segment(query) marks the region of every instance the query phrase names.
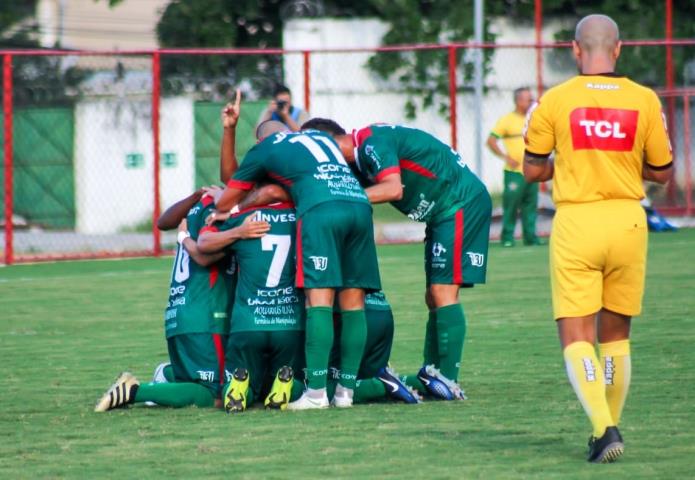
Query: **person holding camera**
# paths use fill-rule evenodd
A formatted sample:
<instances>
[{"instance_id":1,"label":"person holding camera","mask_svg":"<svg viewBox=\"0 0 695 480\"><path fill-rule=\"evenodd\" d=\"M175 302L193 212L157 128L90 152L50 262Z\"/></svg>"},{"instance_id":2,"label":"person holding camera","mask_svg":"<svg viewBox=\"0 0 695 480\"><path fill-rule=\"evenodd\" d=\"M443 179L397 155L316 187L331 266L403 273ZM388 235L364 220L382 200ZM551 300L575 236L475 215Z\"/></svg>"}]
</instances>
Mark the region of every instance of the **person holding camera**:
<instances>
[{"instance_id":1,"label":"person holding camera","mask_svg":"<svg viewBox=\"0 0 695 480\"><path fill-rule=\"evenodd\" d=\"M288 87L279 84L275 89L273 94L273 98L270 102L268 108L264 111L259 120L257 126L268 120L274 120L279 121L286 125L293 132L299 131L301 125L310 119L308 112L291 104L291 93Z\"/></svg>"}]
</instances>

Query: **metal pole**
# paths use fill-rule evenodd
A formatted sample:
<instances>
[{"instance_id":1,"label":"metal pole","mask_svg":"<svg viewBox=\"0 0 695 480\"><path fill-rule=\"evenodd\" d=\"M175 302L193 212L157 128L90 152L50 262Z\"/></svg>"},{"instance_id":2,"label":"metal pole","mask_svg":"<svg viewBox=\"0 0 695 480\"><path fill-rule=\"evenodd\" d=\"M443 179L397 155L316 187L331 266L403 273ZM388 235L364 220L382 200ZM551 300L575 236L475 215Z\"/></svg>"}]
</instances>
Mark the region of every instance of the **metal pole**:
<instances>
[{"instance_id":1,"label":"metal pole","mask_svg":"<svg viewBox=\"0 0 695 480\"><path fill-rule=\"evenodd\" d=\"M534 6L535 12L534 18L535 30L536 54L536 71L537 93L539 99L543 92L543 50L540 46L542 39L542 0L535 0Z\"/></svg>"},{"instance_id":2,"label":"metal pole","mask_svg":"<svg viewBox=\"0 0 695 480\"><path fill-rule=\"evenodd\" d=\"M152 57L152 79L153 83L152 90L152 121L153 143L153 180L154 184L153 193L153 223L152 227L153 241L153 252L154 256L161 256L161 239L160 232L156 225L160 214L160 133L159 129L160 125L160 56L159 52L155 52Z\"/></svg>"},{"instance_id":3,"label":"metal pole","mask_svg":"<svg viewBox=\"0 0 695 480\"><path fill-rule=\"evenodd\" d=\"M13 224L12 220L13 214L13 133L13 103L12 94L13 90L12 79L12 55L8 54L3 56L3 102L4 124L4 184L5 206L4 212L5 220L5 264L9 265L14 262L13 253Z\"/></svg>"},{"instance_id":4,"label":"metal pole","mask_svg":"<svg viewBox=\"0 0 695 480\"><path fill-rule=\"evenodd\" d=\"M483 91L483 52L482 48L477 47L474 52L475 56L474 71L474 84L475 96L474 107L475 129L475 155L476 173L482 178L482 113ZM475 42L480 45L483 41L483 0L475 0L474 9L474 30Z\"/></svg>"},{"instance_id":5,"label":"metal pole","mask_svg":"<svg viewBox=\"0 0 695 480\"><path fill-rule=\"evenodd\" d=\"M692 188L691 141L690 118L690 95L683 95L683 122L684 144L684 162L685 184L686 216L691 216L693 209L693 195Z\"/></svg>"},{"instance_id":6,"label":"metal pole","mask_svg":"<svg viewBox=\"0 0 695 480\"><path fill-rule=\"evenodd\" d=\"M666 114L669 134L673 152L674 160L676 156L675 119L675 96L669 95L666 100L667 104ZM674 88L672 45L666 45L665 74L666 88L668 92L672 92ZM672 25L673 15L672 13L673 9L672 0L666 0L665 5L665 39L668 41L672 40L673 32ZM675 181L670 181L667 186L667 196L671 204L675 202L676 194ZM675 167L674 174L673 178L675 178Z\"/></svg>"},{"instance_id":7,"label":"metal pole","mask_svg":"<svg viewBox=\"0 0 695 480\"><path fill-rule=\"evenodd\" d=\"M457 148L457 103L456 68L457 67L456 52L456 47L452 46L448 46L448 63L449 85L450 122L451 136L451 146L455 151Z\"/></svg>"},{"instance_id":8,"label":"metal pole","mask_svg":"<svg viewBox=\"0 0 695 480\"><path fill-rule=\"evenodd\" d=\"M308 113L310 110L310 96L311 92L310 87L310 51L303 51L304 69L304 103L305 109Z\"/></svg>"}]
</instances>

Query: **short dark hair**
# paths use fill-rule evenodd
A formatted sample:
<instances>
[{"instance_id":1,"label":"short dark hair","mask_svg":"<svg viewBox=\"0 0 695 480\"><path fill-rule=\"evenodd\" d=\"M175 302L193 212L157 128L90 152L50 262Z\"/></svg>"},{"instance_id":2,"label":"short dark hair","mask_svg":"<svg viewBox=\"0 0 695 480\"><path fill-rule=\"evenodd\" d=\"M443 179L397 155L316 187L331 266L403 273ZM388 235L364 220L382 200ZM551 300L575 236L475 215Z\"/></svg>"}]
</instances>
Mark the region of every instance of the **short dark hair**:
<instances>
[{"instance_id":1,"label":"short dark hair","mask_svg":"<svg viewBox=\"0 0 695 480\"><path fill-rule=\"evenodd\" d=\"M326 132L332 135L345 135L346 131L336 122L334 120L323 118L312 118L306 122L301 126L301 130L313 129Z\"/></svg>"},{"instance_id":2,"label":"short dark hair","mask_svg":"<svg viewBox=\"0 0 695 480\"><path fill-rule=\"evenodd\" d=\"M290 89L286 86L282 84L277 84L273 92L273 97L275 97L280 94L286 93L291 95L291 93Z\"/></svg>"},{"instance_id":3,"label":"short dark hair","mask_svg":"<svg viewBox=\"0 0 695 480\"><path fill-rule=\"evenodd\" d=\"M526 86L525 86L517 88L513 92L513 98L515 103L518 100L519 96L522 92L526 91L530 92L531 91L530 87Z\"/></svg>"}]
</instances>

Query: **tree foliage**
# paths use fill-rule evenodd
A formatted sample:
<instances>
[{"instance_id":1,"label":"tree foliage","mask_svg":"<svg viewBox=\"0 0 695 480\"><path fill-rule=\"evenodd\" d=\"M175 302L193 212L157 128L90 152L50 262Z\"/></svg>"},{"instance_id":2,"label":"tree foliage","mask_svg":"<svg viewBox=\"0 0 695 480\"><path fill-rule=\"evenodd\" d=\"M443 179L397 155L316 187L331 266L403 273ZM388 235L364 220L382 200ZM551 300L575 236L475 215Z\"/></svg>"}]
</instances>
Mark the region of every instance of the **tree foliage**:
<instances>
[{"instance_id":1,"label":"tree foliage","mask_svg":"<svg viewBox=\"0 0 695 480\"><path fill-rule=\"evenodd\" d=\"M16 106L49 105L67 105L74 102L77 91L75 87L89 74L86 70L67 65L63 61L63 57L41 56L28 56L14 55L13 60L13 101ZM35 15L37 0L14 0L0 3L0 23L6 30L0 33L0 48L25 49L34 49L40 47L36 39L37 27L35 22L23 22Z\"/></svg>"}]
</instances>

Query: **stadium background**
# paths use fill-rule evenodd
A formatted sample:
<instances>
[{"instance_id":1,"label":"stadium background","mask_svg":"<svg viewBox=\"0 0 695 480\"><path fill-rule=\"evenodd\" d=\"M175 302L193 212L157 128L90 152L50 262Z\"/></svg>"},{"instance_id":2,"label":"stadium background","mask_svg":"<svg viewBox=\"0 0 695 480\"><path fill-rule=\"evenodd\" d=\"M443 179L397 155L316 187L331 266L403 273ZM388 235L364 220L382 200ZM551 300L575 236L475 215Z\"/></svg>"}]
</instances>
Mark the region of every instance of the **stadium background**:
<instances>
[{"instance_id":1,"label":"stadium background","mask_svg":"<svg viewBox=\"0 0 695 480\"><path fill-rule=\"evenodd\" d=\"M101 9L104 22L129 3L115 1L112 11L105 2L38 2L40 40L57 44L75 43L82 49L2 49L2 197L4 201L2 259L6 264L45 259L94 258L161 254L172 247L174 239L155 230L152 220L161 210L201 185L218 182L219 110L238 85L245 94L236 148L240 157L253 145L253 129L275 82L285 82L292 90L294 103L308 109L313 116L333 117L349 129L373 122L406 123L431 132L457 149L493 192L501 190L501 164L481 145L495 120L512 108L511 91L520 85L529 85L538 93L575 73L567 42L550 41L557 32L569 29L574 19L560 16L543 19L543 3L536 0L533 18L517 19L496 16L486 19L495 41L383 46L389 24L375 18L289 18L282 24L282 48L131 48L154 40L130 41L131 50L94 50L84 45L100 45L97 26L84 39L85 30L61 26L62 42L46 17L46 4ZM664 39L626 40L624 51L640 51L654 73L649 80L663 99L675 153L675 179L665 188L650 186L650 196L665 214L687 215L693 214L692 117L691 108L695 77L695 40L673 39L672 1L662 7ZM378 238L385 242L419 239L421 229L403 222L386 208L377 208ZM484 54L484 93L478 106L471 69L476 52ZM126 29L122 11L111 29ZM97 18L81 10L76 19ZM476 106L481 110L480 122L476 122ZM165 7L168 2L144 2ZM389 71L381 66L402 65Z\"/></svg>"}]
</instances>

